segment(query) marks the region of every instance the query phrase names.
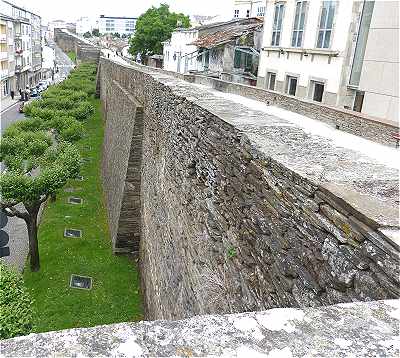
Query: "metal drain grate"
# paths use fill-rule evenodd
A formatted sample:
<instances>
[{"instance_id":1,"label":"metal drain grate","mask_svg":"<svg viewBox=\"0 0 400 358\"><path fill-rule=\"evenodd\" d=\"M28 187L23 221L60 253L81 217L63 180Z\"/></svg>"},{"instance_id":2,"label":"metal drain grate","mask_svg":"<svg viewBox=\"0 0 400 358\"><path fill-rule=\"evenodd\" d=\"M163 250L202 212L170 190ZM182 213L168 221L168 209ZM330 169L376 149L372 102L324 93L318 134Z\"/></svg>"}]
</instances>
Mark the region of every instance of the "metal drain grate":
<instances>
[{"instance_id":1,"label":"metal drain grate","mask_svg":"<svg viewBox=\"0 0 400 358\"><path fill-rule=\"evenodd\" d=\"M73 274L72 273L70 280L70 287L73 288L79 289L90 290L92 287L92 278L90 277Z\"/></svg>"},{"instance_id":2,"label":"metal drain grate","mask_svg":"<svg viewBox=\"0 0 400 358\"><path fill-rule=\"evenodd\" d=\"M82 236L82 230L72 229L65 229L64 232L64 237L69 238L81 238Z\"/></svg>"},{"instance_id":3,"label":"metal drain grate","mask_svg":"<svg viewBox=\"0 0 400 358\"><path fill-rule=\"evenodd\" d=\"M68 197L68 203L71 204L81 204L83 203L83 199L78 197Z\"/></svg>"}]
</instances>

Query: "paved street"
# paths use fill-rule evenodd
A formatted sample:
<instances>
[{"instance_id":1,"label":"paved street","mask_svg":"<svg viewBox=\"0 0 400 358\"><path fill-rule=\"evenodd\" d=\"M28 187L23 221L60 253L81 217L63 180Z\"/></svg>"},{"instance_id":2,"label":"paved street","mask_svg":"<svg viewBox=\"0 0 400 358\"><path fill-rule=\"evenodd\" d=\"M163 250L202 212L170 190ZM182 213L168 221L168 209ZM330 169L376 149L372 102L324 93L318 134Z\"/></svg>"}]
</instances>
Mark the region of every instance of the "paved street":
<instances>
[{"instance_id":1,"label":"paved street","mask_svg":"<svg viewBox=\"0 0 400 358\"><path fill-rule=\"evenodd\" d=\"M1 224L0 233L0 259L7 264L14 267L20 271L23 271L28 253L28 236L25 222L21 219L15 218L8 218L3 215L5 214L0 213ZM65 54L53 42L48 45L55 49L56 63L59 69L59 72L55 74L54 82L57 83L67 76L74 65L67 55ZM25 118L23 114L19 113L19 101L4 110L1 114L0 125L0 131L1 135L11 124ZM0 170L3 171L3 166L0 162ZM22 204L19 209L23 208Z\"/></svg>"}]
</instances>

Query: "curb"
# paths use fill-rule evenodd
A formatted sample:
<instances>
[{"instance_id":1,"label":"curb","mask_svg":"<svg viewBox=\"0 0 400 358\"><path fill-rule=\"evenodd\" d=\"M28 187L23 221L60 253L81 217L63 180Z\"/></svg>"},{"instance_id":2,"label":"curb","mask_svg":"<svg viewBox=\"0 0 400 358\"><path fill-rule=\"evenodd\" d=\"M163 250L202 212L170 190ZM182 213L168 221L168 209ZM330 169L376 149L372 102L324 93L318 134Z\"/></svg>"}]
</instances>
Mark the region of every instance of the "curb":
<instances>
[{"instance_id":1,"label":"curb","mask_svg":"<svg viewBox=\"0 0 400 358\"><path fill-rule=\"evenodd\" d=\"M20 102L18 99L16 102L1 110L1 114L2 113L6 111Z\"/></svg>"}]
</instances>

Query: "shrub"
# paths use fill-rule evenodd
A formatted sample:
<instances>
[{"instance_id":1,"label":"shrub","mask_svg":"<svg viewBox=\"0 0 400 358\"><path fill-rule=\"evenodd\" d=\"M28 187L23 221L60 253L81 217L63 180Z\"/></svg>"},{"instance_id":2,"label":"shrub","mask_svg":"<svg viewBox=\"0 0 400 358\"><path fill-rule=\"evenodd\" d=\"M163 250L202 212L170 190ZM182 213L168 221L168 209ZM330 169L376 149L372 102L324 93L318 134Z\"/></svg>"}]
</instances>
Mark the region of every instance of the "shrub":
<instances>
[{"instance_id":1,"label":"shrub","mask_svg":"<svg viewBox=\"0 0 400 358\"><path fill-rule=\"evenodd\" d=\"M84 120L91 116L94 113L94 109L92 105L88 102L81 102L75 110L71 111L71 112L77 120Z\"/></svg>"},{"instance_id":2,"label":"shrub","mask_svg":"<svg viewBox=\"0 0 400 358\"><path fill-rule=\"evenodd\" d=\"M83 124L75 120L71 123L65 128L60 131L59 135L64 141L73 142L78 140L82 138L84 133L84 128Z\"/></svg>"},{"instance_id":3,"label":"shrub","mask_svg":"<svg viewBox=\"0 0 400 358\"><path fill-rule=\"evenodd\" d=\"M0 339L5 339L28 334L33 330L33 319L32 300L25 286L21 275L7 268L4 264L0 263Z\"/></svg>"}]
</instances>

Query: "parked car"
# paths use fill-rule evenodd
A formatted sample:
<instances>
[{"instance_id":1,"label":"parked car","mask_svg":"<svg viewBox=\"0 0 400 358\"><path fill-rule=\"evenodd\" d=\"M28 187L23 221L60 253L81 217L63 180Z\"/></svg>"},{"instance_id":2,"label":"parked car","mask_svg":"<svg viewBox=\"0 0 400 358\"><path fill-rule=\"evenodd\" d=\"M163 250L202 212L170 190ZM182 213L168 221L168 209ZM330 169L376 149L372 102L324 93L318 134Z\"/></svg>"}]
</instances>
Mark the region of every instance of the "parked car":
<instances>
[{"instance_id":1,"label":"parked car","mask_svg":"<svg viewBox=\"0 0 400 358\"><path fill-rule=\"evenodd\" d=\"M42 90L46 90L48 87L48 82L46 81L41 81L37 84L42 88L44 89Z\"/></svg>"},{"instance_id":2,"label":"parked car","mask_svg":"<svg viewBox=\"0 0 400 358\"><path fill-rule=\"evenodd\" d=\"M31 90L30 97L35 98L33 97L37 97L39 96L39 92L36 88L32 88Z\"/></svg>"}]
</instances>

